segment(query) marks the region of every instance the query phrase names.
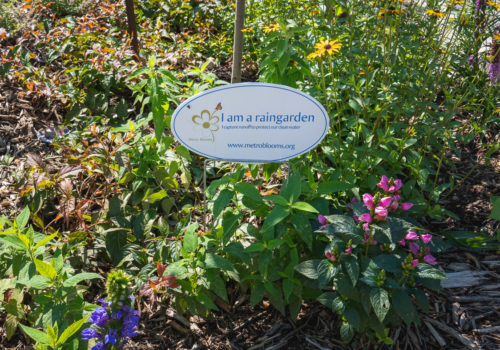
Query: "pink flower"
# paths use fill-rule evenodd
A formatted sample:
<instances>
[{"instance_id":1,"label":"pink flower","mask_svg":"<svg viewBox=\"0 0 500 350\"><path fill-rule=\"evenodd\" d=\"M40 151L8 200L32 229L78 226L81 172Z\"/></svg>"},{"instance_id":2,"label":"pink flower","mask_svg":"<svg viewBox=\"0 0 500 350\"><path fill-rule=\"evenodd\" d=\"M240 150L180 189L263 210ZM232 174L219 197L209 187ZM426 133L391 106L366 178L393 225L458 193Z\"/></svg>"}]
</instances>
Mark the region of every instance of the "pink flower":
<instances>
[{"instance_id":1,"label":"pink flower","mask_svg":"<svg viewBox=\"0 0 500 350\"><path fill-rule=\"evenodd\" d=\"M379 206L375 208L375 214L382 217L386 217L388 214L388 212L386 208Z\"/></svg>"},{"instance_id":2,"label":"pink flower","mask_svg":"<svg viewBox=\"0 0 500 350\"><path fill-rule=\"evenodd\" d=\"M413 207L413 203L407 202L401 204L401 209L404 211L408 210Z\"/></svg>"},{"instance_id":3,"label":"pink flower","mask_svg":"<svg viewBox=\"0 0 500 350\"><path fill-rule=\"evenodd\" d=\"M390 206L391 213L392 212L393 212L397 210L399 206L399 203L397 201L393 201Z\"/></svg>"},{"instance_id":4,"label":"pink flower","mask_svg":"<svg viewBox=\"0 0 500 350\"><path fill-rule=\"evenodd\" d=\"M363 229L366 231L369 231L369 224L368 223L364 223L363 225Z\"/></svg>"},{"instance_id":5,"label":"pink flower","mask_svg":"<svg viewBox=\"0 0 500 350\"><path fill-rule=\"evenodd\" d=\"M353 197L351 201L352 203L356 203L357 202L357 198L355 197Z\"/></svg>"},{"instance_id":6,"label":"pink flower","mask_svg":"<svg viewBox=\"0 0 500 350\"><path fill-rule=\"evenodd\" d=\"M360 221L360 217L356 215L354 215L353 218L355 222L359 222Z\"/></svg>"},{"instance_id":7,"label":"pink flower","mask_svg":"<svg viewBox=\"0 0 500 350\"><path fill-rule=\"evenodd\" d=\"M425 262L431 265L436 265L437 263L436 258L433 256L429 254L428 254L426 255L425 255L423 259L424 261Z\"/></svg>"},{"instance_id":8,"label":"pink flower","mask_svg":"<svg viewBox=\"0 0 500 350\"><path fill-rule=\"evenodd\" d=\"M421 240L425 243L429 243L432 239L432 234L426 234L421 236Z\"/></svg>"},{"instance_id":9,"label":"pink flower","mask_svg":"<svg viewBox=\"0 0 500 350\"><path fill-rule=\"evenodd\" d=\"M402 246L405 246L406 242L405 239L403 239L397 242L397 243Z\"/></svg>"},{"instance_id":10,"label":"pink flower","mask_svg":"<svg viewBox=\"0 0 500 350\"><path fill-rule=\"evenodd\" d=\"M418 240L418 234L412 231L410 232L408 232L408 233L405 237L404 239L409 240Z\"/></svg>"},{"instance_id":11,"label":"pink flower","mask_svg":"<svg viewBox=\"0 0 500 350\"><path fill-rule=\"evenodd\" d=\"M373 200L373 196L367 193L366 193L364 194L363 195L363 201L367 208L372 209L374 208Z\"/></svg>"},{"instance_id":12,"label":"pink flower","mask_svg":"<svg viewBox=\"0 0 500 350\"><path fill-rule=\"evenodd\" d=\"M413 259L411 263L411 267L415 268L416 267L418 266L419 262L419 260L417 259Z\"/></svg>"},{"instance_id":13,"label":"pink flower","mask_svg":"<svg viewBox=\"0 0 500 350\"><path fill-rule=\"evenodd\" d=\"M366 223L370 223L372 222L372 218L370 214L368 213L364 213L366 214L363 214L359 216L359 220Z\"/></svg>"},{"instance_id":14,"label":"pink flower","mask_svg":"<svg viewBox=\"0 0 500 350\"><path fill-rule=\"evenodd\" d=\"M327 258L332 261L335 262L337 260L335 256L334 256L328 251L326 252L325 253L326 258Z\"/></svg>"},{"instance_id":15,"label":"pink flower","mask_svg":"<svg viewBox=\"0 0 500 350\"><path fill-rule=\"evenodd\" d=\"M419 245L418 244L414 242L410 242L409 247L410 250L413 255L418 255L420 251Z\"/></svg>"},{"instance_id":16,"label":"pink flower","mask_svg":"<svg viewBox=\"0 0 500 350\"><path fill-rule=\"evenodd\" d=\"M349 248L345 249L345 253L349 254L350 256L352 254L352 250L350 246Z\"/></svg>"},{"instance_id":17,"label":"pink flower","mask_svg":"<svg viewBox=\"0 0 500 350\"><path fill-rule=\"evenodd\" d=\"M390 206L393 199L391 198L393 197L385 197L381 199L379 205L383 207L388 207Z\"/></svg>"},{"instance_id":18,"label":"pink flower","mask_svg":"<svg viewBox=\"0 0 500 350\"><path fill-rule=\"evenodd\" d=\"M389 187L388 192L389 192L393 193L398 191L401 187L402 185L402 181L398 179L394 181L394 185Z\"/></svg>"},{"instance_id":19,"label":"pink flower","mask_svg":"<svg viewBox=\"0 0 500 350\"><path fill-rule=\"evenodd\" d=\"M318 222L319 222L321 226L320 225L320 229L324 228L326 225L327 221L326 217L320 214L318 216Z\"/></svg>"},{"instance_id":20,"label":"pink flower","mask_svg":"<svg viewBox=\"0 0 500 350\"><path fill-rule=\"evenodd\" d=\"M377 185L378 187L383 189L384 191L388 191L389 187L389 178L385 175L383 175L380 182Z\"/></svg>"}]
</instances>

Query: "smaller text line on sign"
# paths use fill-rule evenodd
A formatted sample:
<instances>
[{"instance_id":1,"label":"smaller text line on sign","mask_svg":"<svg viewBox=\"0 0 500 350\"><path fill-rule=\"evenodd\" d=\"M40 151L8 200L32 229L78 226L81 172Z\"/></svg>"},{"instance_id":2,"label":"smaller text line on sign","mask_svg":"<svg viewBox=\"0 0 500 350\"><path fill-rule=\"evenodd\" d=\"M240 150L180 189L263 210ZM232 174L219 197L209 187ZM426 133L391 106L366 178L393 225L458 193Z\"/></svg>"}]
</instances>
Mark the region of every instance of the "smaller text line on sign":
<instances>
[{"instance_id":1,"label":"smaller text line on sign","mask_svg":"<svg viewBox=\"0 0 500 350\"><path fill-rule=\"evenodd\" d=\"M186 147L196 153L211 159L231 161L266 162L281 162L302 155L317 146L326 134L329 126L329 117L323 106L315 99L301 91L286 86L266 83L242 83L231 85L227 85L207 90L188 99L177 108L172 117L171 128L175 137Z\"/></svg>"}]
</instances>

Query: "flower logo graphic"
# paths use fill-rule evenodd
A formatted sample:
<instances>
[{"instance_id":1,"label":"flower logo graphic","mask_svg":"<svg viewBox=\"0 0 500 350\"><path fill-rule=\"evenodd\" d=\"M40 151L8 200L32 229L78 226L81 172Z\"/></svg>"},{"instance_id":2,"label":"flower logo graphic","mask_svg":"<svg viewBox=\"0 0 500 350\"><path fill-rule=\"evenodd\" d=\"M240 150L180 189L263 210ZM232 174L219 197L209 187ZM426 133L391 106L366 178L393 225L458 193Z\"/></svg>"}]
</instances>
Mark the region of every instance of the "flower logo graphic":
<instances>
[{"instance_id":1,"label":"flower logo graphic","mask_svg":"<svg viewBox=\"0 0 500 350\"><path fill-rule=\"evenodd\" d=\"M217 111L221 109L220 102L212 114L208 110L204 110L198 115L193 115L192 118L193 123L201 127L203 131L203 134L207 136L210 135L210 137L205 137L201 139L203 140L210 141L214 142L215 140L214 132L219 131L219 117L213 114Z\"/></svg>"}]
</instances>

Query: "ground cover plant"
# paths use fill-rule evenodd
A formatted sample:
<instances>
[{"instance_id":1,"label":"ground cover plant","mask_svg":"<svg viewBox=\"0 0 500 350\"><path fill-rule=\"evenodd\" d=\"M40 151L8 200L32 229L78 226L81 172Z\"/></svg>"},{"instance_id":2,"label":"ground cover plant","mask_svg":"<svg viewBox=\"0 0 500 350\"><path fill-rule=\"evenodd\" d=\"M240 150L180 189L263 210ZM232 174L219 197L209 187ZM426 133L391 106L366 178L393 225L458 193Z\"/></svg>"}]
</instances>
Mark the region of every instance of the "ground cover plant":
<instances>
[{"instance_id":1,"label":"ground cover plant","mask_svg":"<svg viewBox=\"0 0 500 350\"><path fill-rule=\"evenodd\" d=\"M444 345L437 331L440 308L434 313L446 276L442 261L450 254L458 261L461 253L488 254L489 258L475 265L498 267L500 240L498 187L485 190L487 226L456 229L451 222L464 222L459 194L478 171L500 172L499 156L500 4L495 1L315 1L259 0L246 3L243 79L281 84L302 90L321 102L331 118L328 134L317 148L285 165L208 162L206 191L203 176L204 159L176 142L169 128L172 112L186 98L230 81L234 2L222 0L137 0L134 7L141 53L137 58L131 49L124 4L119 1L30 0L0 4L0 107L7 110L17 103L24 107L11 129L0 127L0 173L13 180L1 189L18 200L3 207L0 219L0 278L2 341L45 349L106 349L151 347L147 323L158 311L169 316L169 331L186 335L185 345L164 340L158 348L186 348L192 335L202 332L193 319L212 320L225 314L234 315L242 303L251 310L271 309L296 330L283 334L283 344L270 333L264 343L232 339L234 347L268 346L287 347L311 305L321 305L330 322L330 334L302 343L299 348L386 348L407 344L422 346L418 329L427 327L433 335L424 342L432 349ZM490 315L473 318L474 337L463 337L466 322L453 319L460 332L439 328L466 347L494 347L500 340L494 333L498 302ZM457 161L470 147L479 151L465 172ZM34 140L25 147L18 146L16 132ZM8 126L8 115L0 114Z\"/></svg>"}]
</instances>

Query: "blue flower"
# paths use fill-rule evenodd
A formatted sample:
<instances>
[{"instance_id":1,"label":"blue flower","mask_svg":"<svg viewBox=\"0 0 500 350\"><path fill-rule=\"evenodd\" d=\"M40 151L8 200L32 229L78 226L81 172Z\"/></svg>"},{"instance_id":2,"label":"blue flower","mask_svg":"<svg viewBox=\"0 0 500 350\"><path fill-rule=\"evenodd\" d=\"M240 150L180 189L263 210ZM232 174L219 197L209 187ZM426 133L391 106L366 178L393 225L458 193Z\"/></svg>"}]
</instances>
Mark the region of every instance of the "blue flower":
<instances>
[{"instance_id":1,"label":"blue flower","mask_svg":"<svg viewBox=\"0 0 500 350\"><path fill-rule=\"evenodd\" d=\"M104 350L105 348L105 346L102 341L98 341L96 345L92 347L92 349L90 350Z\"/></svg>"},{"instance_id":2,"label":"blue flower","mask_svg":"<svg viewBox=\"0 0 500 350\"><path fill-rule=\"evenodd\" d=\"M115 345L117 341L116 337L117 333L117 331L113 329L112 329L110 330L109 330L108 334L105 335L105 344L112 343L110 344Z\"/></svg>"},{"instance_id":3,"label":"blue flower","mask_svg":"<svg viewBox=\"0 0 500 350\"><path fill-rule=\"evenodd\" d=\"M109 316L105 309L101 307L96 309L95 309L90 318L92 323L101 328L105 327L109 320Z\"/></svg>"},{"instance_id":4,"label":"blue flower","mask_svg":"<svg viewBox=\"0 0 500 350\"><path fill-rule=\"evenodd\" d=\"M95 329L89 328L85 328L87 329L82 330L81 334L82 336L82 340L89 340L93 338L99 338L100 336L100 335Z\"/></svg>"}]
</instances>

